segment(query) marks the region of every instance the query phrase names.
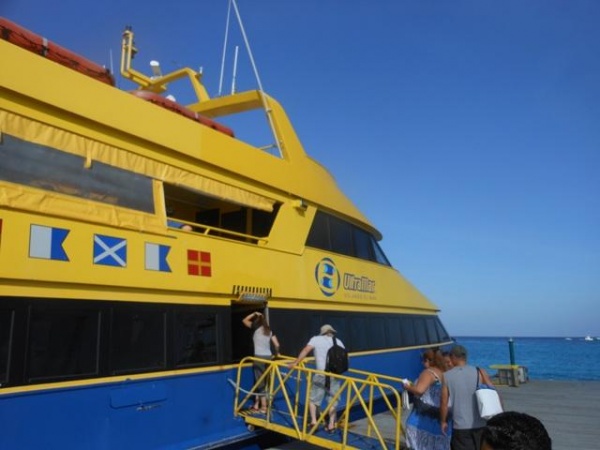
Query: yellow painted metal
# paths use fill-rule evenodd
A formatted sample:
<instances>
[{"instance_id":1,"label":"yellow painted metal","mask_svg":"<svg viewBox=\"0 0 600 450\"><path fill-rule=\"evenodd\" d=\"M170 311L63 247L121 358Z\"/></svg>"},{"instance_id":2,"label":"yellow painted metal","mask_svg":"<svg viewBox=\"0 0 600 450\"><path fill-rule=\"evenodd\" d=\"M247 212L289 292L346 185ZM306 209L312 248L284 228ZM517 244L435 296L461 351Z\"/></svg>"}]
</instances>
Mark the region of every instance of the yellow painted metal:
<instances>
[{"instance_id":1,"label":"yellow painted metal","mask_svg":"<svg viewBox=\"0 0 600 450\"><path fill-rule=\"evenodd\" d=\"M253 286L269 289L273 294L268 303L275 308L400 313L435 314L438 309L392 267L306 247L306 240L317 209L331 212L379 236L378 232L338 187L329 172L306 154L283 108L272 98L263 93L253 91L212 99L200 93L190 108L209 117L217 117L262 107L266 101L284 151L283 158L278 158L246 143L204 126L0 39L0 60L14 63L4 64L0 73L0 115L15 117L27 124L27 139L47 145L56 145L61 151L80 152L88 166L98 160L150 176L154 184L155 214L144 213L75 197L3 182L0 188L0 207L4 221L0 262L0 295L143 301L228 305L237 298L233 286ZM245 192L279 205L279 212L267 240L241 234L217 236L187 232L167 228L161 182L195 186L193 179L210 179L214 186L229 186L241 195ZM28 228L32 223L71 230L63 245L71 263L28 258ZM324 257L333 257L340 275L353 274L370 280L376 288L368 293L341 288L331 296L324 296L315 280L315 268ZM119 237L128 241L128 262L126 268L93 266L90 247L95 233ZM171 247L168 260L172 272L149 273L144 267L144 247L147 242ZM186 255L189 249L210 253L213 273L210 277L188 276ZM142 87L160 84L144 75L132 74ZM190 78L189 74L181 72L166 79ZM135 49L127 43L125 58L130 58ZM246 238L248 242L229 239L233 235ZM232 192L225 194L241 202Z\"/></svg>"},{"instance_id":2,"label":"yellow painted metal","mask_svg":"<svg viewBox=\"0 0 600 450\"><path fill-rule=\"evenodd\" d=\"M196 95L202 101L208 100L209 96L201 82L202 75L189 68L182 68L164 75L153 77L149 77L138 71L132 68L131 62L137 50L134 46L133 40L134 36L133 32L129 28L123 33L121 60L121 74L140 86L140 89L146 90L157 93L161 93L167 91L167 84L173 81L183 78L189 79Z\"/></svg>"},{"instance_id":3,"label":"yellow painted metal","mask_svg":"<svg viewBox=\"0 0 600 450\"><path fill-rule=\"evenodd\" d=\"M19 64L7 64L0 73L0 109L5 109L129 151L156 159L168 165L228 182L263 195L268 193L271 198L302 199L330 211L334 211L380 236L379 232L340 190L330 173L318 163L306 155L283 109L272 97L268 99L280 135L284 140L286 158L277 158L242 141L237 140L169 111L40 57L0 39L0 59L4 61L19 61ZM78 95L64 95L75 91ZM215 100L207 100L207 107ZM34 77L43 72L45 77Z\"/></svg>"},{"instance_id":4,"label":"yellow painted metal","mask_svg":"<svg viewBox=\"0 0 600 450\"><path fill-rule=\"evenodd\" d=\"M237 376L235 384L234 415L243 417L247 424L277 432L327 449L354 449L349 439L353 424L349 422L351 409L360 411L364 415L367 422L366 436L376 440L381 449L399 449L402 432L402 422L401 418L402 402L400 394L391 384L400 386L402 382L401 378L350 369L346 375L326 374L341 381L341 388L323 409L315 425L310 427L308 409L310 389L315 375L325 375L325 372L311 368L302 363L289 370L287 364L295 359L285 356L275 360L269 360L253 357L244 358L238 366ZM331 439L318 435L320 423L325 423L327 412L343 398L343 408L339 410L338 427L341 434L341 440ZM373 407L376 399L383 400L387 412L391 414L395 424L392 436L384 434L377 422ZM254 362L259 362L265 365L266 369L261 377L247 390L242 388L242 372ZM267 413L258 415L248 413L248 407L254 402L253 398L257 394L261 395L258 388L266 383L266 394L269 399ZM283 424L275 419L275 415L285 415L288 425ZM276 397L283 400L277 402L277 410L273 401ZM304 398L300 398L300 391L305 393ZM304 404L304 409L300 410L300 404Z\"/></svg>"}]
</instances>

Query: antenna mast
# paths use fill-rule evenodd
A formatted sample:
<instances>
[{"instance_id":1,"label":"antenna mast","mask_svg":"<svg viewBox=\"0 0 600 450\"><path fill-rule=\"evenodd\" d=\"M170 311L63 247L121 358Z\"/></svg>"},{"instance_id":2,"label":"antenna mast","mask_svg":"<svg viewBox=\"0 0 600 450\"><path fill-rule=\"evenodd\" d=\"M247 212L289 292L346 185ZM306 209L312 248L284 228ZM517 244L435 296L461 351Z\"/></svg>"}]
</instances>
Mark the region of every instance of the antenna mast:
<instances>
[{"instance_id":1,"label":"antenna mast","mask_svg":"<svg viewBox=\"0 0 600 450\"><path fill-rule=\"evenodd\" d=\"M239 46L236 46L235 49L233 70L232 81L231 93L234 94L236 93L236 83L237 67L239 48Z\"/></svg>"},{"instance_id":2,"label":"antenna mast","mask_svg":"<svg viewBox=\"0 0 600 450\"><path fill-rule=\"evenodd\" d=\"M225 62L227 47L229 28L231 5L231 0L230 0L228 6L226 25L223 49L220 77L218 93L218 97L222 95L222 91L224 74L224 70Z\"/></svg>"},{"instance_id":3,"label":"antenna mast","mask_svg":"<svg viewBox=\"0 0 600 450\"><path fill-rule=\"evenodd\" d=\"M279 138L273 120L270 107L262 86L258 72L251 50L239 12L237 5L236 0L230 0L230 5L233 5L234 9L246 48L255 76L257 82L262 103L275 141L275 145L277 148L280 157L283 157L282 146L282 142Z\"/></svg>"}]
</instances>

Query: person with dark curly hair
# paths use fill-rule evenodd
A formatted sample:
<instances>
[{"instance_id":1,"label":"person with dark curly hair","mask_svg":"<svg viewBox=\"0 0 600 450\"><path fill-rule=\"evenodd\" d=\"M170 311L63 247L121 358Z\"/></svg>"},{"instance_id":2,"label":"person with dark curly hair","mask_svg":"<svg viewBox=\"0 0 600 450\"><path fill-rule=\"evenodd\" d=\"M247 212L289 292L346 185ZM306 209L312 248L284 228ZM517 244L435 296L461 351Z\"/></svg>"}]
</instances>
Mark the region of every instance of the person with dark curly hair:
<instances>
[{"instance_id":1,"label":"person with dark curly hair","mask_svg":"<svg viewBox=\"0 0 600 450\"><path fill-rule=\"evenodd\" d=\"M511 411L501 413L489 419L483 431L481 439L481 450L552 450L551 438L541 421L534 417L524 413Z\"/></svg>"}]
</instances>

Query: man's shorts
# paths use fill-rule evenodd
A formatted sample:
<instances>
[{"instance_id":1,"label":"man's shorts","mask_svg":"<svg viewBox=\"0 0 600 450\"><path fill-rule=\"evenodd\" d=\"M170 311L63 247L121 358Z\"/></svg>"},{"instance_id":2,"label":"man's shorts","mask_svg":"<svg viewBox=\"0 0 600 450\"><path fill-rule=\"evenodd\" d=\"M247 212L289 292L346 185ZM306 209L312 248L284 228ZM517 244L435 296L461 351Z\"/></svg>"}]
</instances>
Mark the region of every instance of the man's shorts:
<instances>
[{"instance_id":1,"label":"man's shorts","mask_svg":"<svg viewBox=\"0 0 600 450\"><path fill-rule=\"evenodd\" d=\"M325 376L319 374L313 376L312 380L312 384L310 394L310 402L316 405L320 405L327 394L328 402L338 392L341 386L341 380L331 377L330 382L330 388L328 393L325 386ZM331 407L337 407L337 400Z\"/></svg>"}]
</instances>

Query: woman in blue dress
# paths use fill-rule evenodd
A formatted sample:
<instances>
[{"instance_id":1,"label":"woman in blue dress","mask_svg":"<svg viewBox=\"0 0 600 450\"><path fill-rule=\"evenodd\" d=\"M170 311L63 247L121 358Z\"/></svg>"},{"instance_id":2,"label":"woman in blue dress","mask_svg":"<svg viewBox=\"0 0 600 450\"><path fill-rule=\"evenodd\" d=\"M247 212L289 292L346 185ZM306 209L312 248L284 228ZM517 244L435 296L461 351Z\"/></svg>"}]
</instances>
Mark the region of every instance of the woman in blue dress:
<instances>
[{"instance_id":1,"label":"woman in blue dress","mask_svg":"<svg viewBox=\"0 0 600 450\"><path fill-rule=\"evenodd\" d=\"M425 368L413 385L408 381L404 383L404 388L413 395L413 408L405 424L407 447L413 450L450 450L451 430L451 424L446 434L442 433L440 421L440 405L443 373L445 369L443 357L439 350L428 349L423 355L423 363Z\"/></svg>"}]
</instances>

